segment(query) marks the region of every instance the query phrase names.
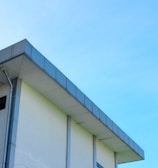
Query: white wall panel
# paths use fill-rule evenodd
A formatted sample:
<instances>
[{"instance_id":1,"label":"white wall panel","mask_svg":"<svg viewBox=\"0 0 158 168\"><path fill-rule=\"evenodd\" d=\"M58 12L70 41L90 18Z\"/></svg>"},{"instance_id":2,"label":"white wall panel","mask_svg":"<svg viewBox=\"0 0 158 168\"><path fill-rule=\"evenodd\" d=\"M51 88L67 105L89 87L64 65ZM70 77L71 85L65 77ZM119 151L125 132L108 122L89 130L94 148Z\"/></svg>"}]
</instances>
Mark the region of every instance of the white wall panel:
<instances>
[{"instance_id":1,"label":"white wall panel","mask_svg":"<svg viewBox=\"0 0 158 168\"><path fill-rule=\"evenodd\" d=\"M70 168L92 168L93 166L93 136L84 129L79 125L76 122L72 121L71 128L71 151L70 164Z\"/></svg>"},{"instance_id":2,"label":"white wall panel","mask_svg":"<svg viewBox=\"0 0 158 168\"><path fill-rule=\"evenodd\" d=\"M97 140L96 149L97 153L96 151L97 157L97 162L105 168L115 168L115 163L114 152L113 152L102 143L101 141Z\"/></svg>"},{"instance_id":3,"label":"white wall panel","mask_svg":"<svg viewBox=\"0 0 158 168\"><path fill-rule=\"evenodd\" d=\"M23 82L22 84L19 115L19 120L17 134L17 140L15 158L15 168L53 168L51 167L58 168L64 168L66 161L65 162L66 154L66 115L63 113L54 105L48 100L40 94Z\"/></svg>"}]
</instances>

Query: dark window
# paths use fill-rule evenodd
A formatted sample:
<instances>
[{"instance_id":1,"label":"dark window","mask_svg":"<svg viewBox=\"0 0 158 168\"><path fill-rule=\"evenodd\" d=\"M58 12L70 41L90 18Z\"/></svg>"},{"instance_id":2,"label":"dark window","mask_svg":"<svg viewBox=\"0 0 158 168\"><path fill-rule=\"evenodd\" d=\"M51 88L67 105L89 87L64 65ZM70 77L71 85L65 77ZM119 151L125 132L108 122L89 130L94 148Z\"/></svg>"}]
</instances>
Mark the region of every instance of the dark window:
<instances>
[{"instance_id":1,"label":"dark window","mask_svg":"<svg viewBox=\"0 0 158 168\"><path fill-rule=\"evenodd\" d=\"M6 105L6 96L2 97L0 99L0 110L1 110L5 109Z\"/></svg>"},{"instance_id":2,"label":"dark window","mask_svg":"<svg viewBox=\"0 0 158 168\"><path fill-rule=\"evenodd\" d=\"M97 164L97 168L105 168L103 166L98 163Z\"/></svg>"}]
</instances>

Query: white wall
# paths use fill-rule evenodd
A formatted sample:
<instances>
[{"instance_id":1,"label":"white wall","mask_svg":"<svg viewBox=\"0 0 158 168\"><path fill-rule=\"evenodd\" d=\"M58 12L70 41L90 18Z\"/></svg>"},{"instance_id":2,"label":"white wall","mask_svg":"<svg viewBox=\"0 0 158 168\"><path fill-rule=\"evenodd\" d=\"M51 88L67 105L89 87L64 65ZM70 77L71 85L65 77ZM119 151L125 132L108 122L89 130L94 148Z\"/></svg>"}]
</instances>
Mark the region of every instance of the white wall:
<instances>
[{"instance_id":1,"label":"white wall","mask_svg":"<svg viewBox=\"0 0 158 168\"><path fill-rule=\"evenodd\" d=\"M65 168L66 164L66 153L67 121L67 117L65 113L60 110L47 99L29 86L26 83L22 82L21 94L20 99L20 103L19 118L17 132L17 139L16 146L14 167L17 168ZM75 121L71 120L71 129L70 162L70 168L93 168L93 136L86 130L79 125ZM115 168L114 157L114 153L109 149L101 142L97 139L96 146L96 150L97 162L101 164L105 168Z\"/></svg>"},{"instance_id":2,"label":"white wall","mask_svg":"<svg viewBox=\"0 0 158 168\"><path fill-rule=\"evenodd\" d=\"M72 121L71 126L71 155L70 168L93 168L93 136L84 129L79 125L76 122Z\"/></svg>"},{"instance_id":3,"label":"white wall","mask_svg":"<svg viewBox=\"0 0 158 168\"><path fill-rule=\"evenodd\" d=\"M23 82L22 84L19 115L19 120L17 132L17 140L15 156L15 163L14 167L17 168L65 168L66 144L66 115L63 113L44 97L38 93L33 89Z\"/></svg>"},{"instance_id":4,"label":"white wall","mask_svg":"<svg viewBox=\"0 0 158 168\"><path fill-rule=\"evenodd\" d=\"M102 141L97 140L96 145L97 161L97 162L105 168L115 168L115 165L114 152L113 152L101 142Z\"/></svg>"},{"instance_id":5,"label":"white wall","mask_svg":"<svg viewBox=\"0 0 158 168\"><path fill-rule=\"evenodd\" d=\"M5 137L6 131L7 118L8 112L8 107L9 91L9 87L6 85L2 86L0 88L0 97L7 96L6 107L5 109L1 110L0 111L0 168L1 168L3 158L4 150Z\"/></svg>"}]
</instances>

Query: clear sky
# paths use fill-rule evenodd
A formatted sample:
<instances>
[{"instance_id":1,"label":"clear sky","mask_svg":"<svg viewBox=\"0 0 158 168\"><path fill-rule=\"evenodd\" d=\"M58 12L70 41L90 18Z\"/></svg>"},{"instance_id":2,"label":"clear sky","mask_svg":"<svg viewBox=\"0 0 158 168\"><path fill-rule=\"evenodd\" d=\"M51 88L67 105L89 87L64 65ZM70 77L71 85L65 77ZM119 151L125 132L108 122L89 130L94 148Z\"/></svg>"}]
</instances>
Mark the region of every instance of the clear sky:
<instances>
[{"instance_id":1,"label":"clear sky","mask_svg":"<svg viewBox=\"0 0 158 168\"><path fill-rule=\"evenodd\" d=\"M130 1L126 0L26 0L0 0L0 49L4 48L11 44L26 38L46 57L63 72L67 76L114 121L133 139L145 150L145 161L142 161L120 165L119 168L148 168L156 167L157 163L158 137L158 42L158 0L134 0Z\"/></svg>"}]
</instances>

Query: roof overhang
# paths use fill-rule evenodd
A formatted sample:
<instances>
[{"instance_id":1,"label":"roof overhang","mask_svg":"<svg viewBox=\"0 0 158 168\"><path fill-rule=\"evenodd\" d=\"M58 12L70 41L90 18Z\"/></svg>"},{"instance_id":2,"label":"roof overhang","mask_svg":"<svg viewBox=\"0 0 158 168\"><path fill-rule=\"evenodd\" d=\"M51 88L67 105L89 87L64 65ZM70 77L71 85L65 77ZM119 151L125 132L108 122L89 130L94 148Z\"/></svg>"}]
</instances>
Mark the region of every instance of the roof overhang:
<instances>
[{"instance_id":1,"label":"roof overhang","mask_svg":"<svg viewBox=\"0 0 158 168\"><path fill-rule=\"evenodd\" d=\"M124 132L103 112L80 90L61 72L41 54L26 40L24 40L0 51L0 68L5 67L11 79L18 78L23 80L50 100L66 113L72 117L76 122L85 128L99 139L115 152L117 153L117 164L122 163L140 160L144 159L144 151ZM0 71L0 86L6 82L4 76Z\"/></svg>"}]
</instances>

